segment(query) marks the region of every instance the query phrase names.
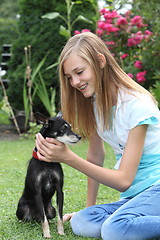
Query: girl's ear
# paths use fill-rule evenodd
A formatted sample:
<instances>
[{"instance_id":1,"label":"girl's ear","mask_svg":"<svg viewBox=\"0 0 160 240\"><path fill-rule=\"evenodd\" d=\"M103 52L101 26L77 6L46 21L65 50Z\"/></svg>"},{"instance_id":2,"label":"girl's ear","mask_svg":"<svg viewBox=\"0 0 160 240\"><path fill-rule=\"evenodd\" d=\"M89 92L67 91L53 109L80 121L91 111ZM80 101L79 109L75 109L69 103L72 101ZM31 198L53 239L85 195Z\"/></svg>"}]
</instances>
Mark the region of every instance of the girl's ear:
<instances>
[{"instance_id":1,"label":"girl's ear","mask_svg":"<svg viewBox=\"0 0 160 240\"><path fill-rule=\"evenodd\" d=\"M100 53L98 53L98 58L100 65L101 68L104 68L106 64L106 59L104 55Z\"/></svg>"}]
</instances>

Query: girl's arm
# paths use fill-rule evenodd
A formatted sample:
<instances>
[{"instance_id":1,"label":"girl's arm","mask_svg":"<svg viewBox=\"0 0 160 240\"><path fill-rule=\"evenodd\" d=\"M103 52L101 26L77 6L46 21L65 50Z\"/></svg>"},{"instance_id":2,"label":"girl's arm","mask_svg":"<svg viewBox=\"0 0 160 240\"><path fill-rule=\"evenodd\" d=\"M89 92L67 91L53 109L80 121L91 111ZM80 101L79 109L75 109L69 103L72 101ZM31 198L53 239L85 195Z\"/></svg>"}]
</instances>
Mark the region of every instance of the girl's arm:
<instances>
[{"instance_id":1,"label":"girl's arm","mask_svg":"<svg viewBox=\"0 0 160 240\"><path fill-rule=\"evenodd\" d=\"M45 139L39 134L38 134L36 143L38 151L38 156L40 160L51 162L62 162L80 171L85 174L89 177L98 182L118 190L121 192L126 191L131 185L133 181L136 174L141 157L142 156L144 143L147 129L147 125L140 125L132 129L129 133L128 138L122 159L120 167L118 170L114 170L108 169L98 166L91 162L85 160L80 157L73 152L64 144L57 141L53 139Z\"/></svg>"},{"instance_id":2,"label":"girl's arm","mask_svg":"<svg viewBox=\"0 0 160 240\"><path fill-rule=\"evenodd\" d=\"M87 161L88 161L102 167L103 166L104 158L104 147L102 139L99 137L97 133L95 135L90 138L89 143L89 147L87 157ZM87 200L86 207L88 207L96 204L96 200L99 186L99 183L91 178L89 177L88 176L88 181L87 196Z\"/></svg>"}]
</instances>

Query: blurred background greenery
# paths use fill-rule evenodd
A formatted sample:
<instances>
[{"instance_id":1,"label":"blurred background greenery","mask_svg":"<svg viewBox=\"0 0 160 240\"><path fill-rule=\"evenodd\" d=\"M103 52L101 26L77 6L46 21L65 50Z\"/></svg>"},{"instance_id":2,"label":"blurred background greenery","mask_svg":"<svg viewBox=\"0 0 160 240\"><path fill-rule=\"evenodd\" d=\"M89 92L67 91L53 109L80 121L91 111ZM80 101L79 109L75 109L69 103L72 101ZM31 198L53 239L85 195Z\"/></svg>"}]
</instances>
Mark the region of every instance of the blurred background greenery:
<instances>
[{"instance_id":1,"label":"blurred background greenery","mask_svg":"<svg viewBox=\"0 0 160 240\"><path fill-rule=\"evenodd\" d=\"M24 111L25 116L29 117L27 114L31 111L36 112L38 111L48 115L55 114L60 110L59 89L59 84L57 72L58 57L70 34L72 36L76 30L81 31L84 29L88 29L93 32L97 33L98 26L98 22L102 20L102 16L99 11L104 8L108 11L116 11L123 17L128 10L131 10L131 17L136 16L142 16L144 23L148 26L145 28L153 33L150 41L145 41L145 44L140 44L129 49L130 53L137 47L142 50L138 54L138 59L143 59L143 66L145 66L146 76L145 74L146 81L141 83L146 88L150 90L156 98L160 107L160 72L159 68L160 58L159 30L160 10L160 2L156 0L149 1L141 0L111 0L107 1L103 0L58 0L60 1L52 0L1 0L0 5L0 64L1 70L6 70L6 74L2 76L2 80L5 85L9 101L15 113L15 115ZM0 123L8 122L8 117L11 113L7 113L2 89L0 88ZM130 66L126 65L129 61L123 61L122 67L126 70L138 70L133 67L133 62L130 61ZM105 40L113 40L117 36L102 34ZM126 49L122 48L114 48L118 55ZM52 18L42 17L46 14L55 12ZM122 41L125 37L125 31L121 27L121 34L123 32L123 36ZM41 92L45 92L45 97L44 99ZM27 55L24 49L29 49Z\"/></svg>"}]
</instances>

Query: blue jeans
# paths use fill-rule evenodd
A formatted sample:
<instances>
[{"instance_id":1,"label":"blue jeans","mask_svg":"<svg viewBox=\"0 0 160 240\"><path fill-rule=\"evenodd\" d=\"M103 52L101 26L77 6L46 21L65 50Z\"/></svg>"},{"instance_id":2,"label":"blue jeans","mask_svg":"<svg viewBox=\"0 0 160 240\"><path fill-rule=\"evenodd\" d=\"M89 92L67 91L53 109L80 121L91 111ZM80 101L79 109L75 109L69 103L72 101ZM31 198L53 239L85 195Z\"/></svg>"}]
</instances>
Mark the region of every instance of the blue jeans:
<instances>
[{"instance_id":1,"label":"blue jeans","mask_svg":"<svg viewBox=\"0 0 160 240\"><path fill-rule=\"evenodd\" d=\"M127 199L123 199L113 203L92 206L80 211L76 213L71 220L71 226L75 234L81 236L97 238L101 238L104 240L143 240L160 237L160 184L158 184L149 188L135 197Z\"/></svg>"}]
</instances>

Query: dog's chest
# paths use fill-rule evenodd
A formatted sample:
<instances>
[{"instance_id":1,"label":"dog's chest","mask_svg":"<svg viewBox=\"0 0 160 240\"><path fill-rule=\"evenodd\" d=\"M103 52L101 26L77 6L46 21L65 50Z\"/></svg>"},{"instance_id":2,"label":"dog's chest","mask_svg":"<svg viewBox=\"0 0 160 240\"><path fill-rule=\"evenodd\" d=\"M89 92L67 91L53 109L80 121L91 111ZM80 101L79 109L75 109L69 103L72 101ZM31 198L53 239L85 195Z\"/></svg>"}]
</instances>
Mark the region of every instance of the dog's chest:
<instances>
[{"instance_id":1,"label":"dog's chest","mask_svg":"<svg viewBox=\"0 0 160 240\"><path fill-rule=\"evenodd\" d=\"M37 180L37 181L42 183L42 185L47 185L47 186L56 184L57 183L61 181L62 179L62 174L58 173L60 172L53 171L55 170L48 168L46 168L44 169L38 173Z\"/></svg>"},{"instance_id":2,"label":"dog's chest","mask_svg":"<svg viewBox=\"0 0 160 240\"><path fill-rule=\"evenodd\" d=\"M52 188L54 186L62 180L62 177L59 173L55 172L51 171L53 170L49 170L46 174L45 172L44 185L46 189L48 189Z\"/></svg>"},{"instance_id":3,"label":"dog's chest","mask_svg":"<svg viewBox=\"0 0 160 240\"><path fill-rule=\"evenodd\" d=\"M53 195L56 188L57 185L62 186L63 186L63 171L61 165L58 163L48 163L40 161L34 158L32 158L29 165L27 174L27 178L26 181L33 191L33 193L35 189L39 189L42 193L44 195Z\"/></svg>"},{"instance_id":4,"label":"dog's chest","mask_svg":"<svg viewBox=\"0 0 160 240\"><path fill-rule=\"evenodd\" d=\"M37 183L36 185L40 188L41 188L42 195L47 196L45 197L50 196L52 196L53 195L56 188L57 183L58 185L62 185L63 179L62 180L62 175L58 174L60 173L53 172L53 171L49 169L46 169L40 172L39 173L37 177Z\"/></svg>"}]
</instances>

